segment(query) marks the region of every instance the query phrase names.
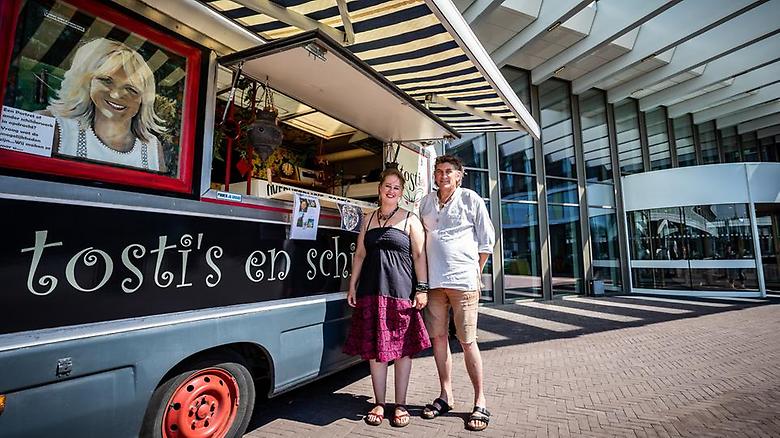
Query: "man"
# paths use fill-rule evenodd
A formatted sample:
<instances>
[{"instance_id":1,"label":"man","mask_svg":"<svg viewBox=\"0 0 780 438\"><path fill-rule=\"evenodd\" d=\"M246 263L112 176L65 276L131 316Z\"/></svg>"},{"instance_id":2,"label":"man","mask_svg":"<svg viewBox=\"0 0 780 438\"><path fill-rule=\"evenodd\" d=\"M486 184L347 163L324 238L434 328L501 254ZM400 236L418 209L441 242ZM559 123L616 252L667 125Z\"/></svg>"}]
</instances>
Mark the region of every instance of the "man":
<instances>
[{"instance_id":1,"label":"man","mask_svg":"<svg viewBox=\"0 0 780 438\"><path fill-rule=\"evenodd\" d=\"M464 351L465 364L474 389L474 409L466 425L467 429L477 431L484 430L488 426L490 414L487 410L483 386L482 360L476 341L476 328L482 269L492 251L495 240L495 232L483 199L474 191L460 187L463 176L463 162L453 155L444 155L436 158L434 176L438 191L425 195L420 205L420 215L427 233L426 238L430 289L425 316L426 325L432 341L434 355L440 382L440 396L423 411L422 418L431 419L450 411L453 398L451 375L452 361L448 339L449 309L452 308L457 337Z\"/></svg>"}]
</instances>

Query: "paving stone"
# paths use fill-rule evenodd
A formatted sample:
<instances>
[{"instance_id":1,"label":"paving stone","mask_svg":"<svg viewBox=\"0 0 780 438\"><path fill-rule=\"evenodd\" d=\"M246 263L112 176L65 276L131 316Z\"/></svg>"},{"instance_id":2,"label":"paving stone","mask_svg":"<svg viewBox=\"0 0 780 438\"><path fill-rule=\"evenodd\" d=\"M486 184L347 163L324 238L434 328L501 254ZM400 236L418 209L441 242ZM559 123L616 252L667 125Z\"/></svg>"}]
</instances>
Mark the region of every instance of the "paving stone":
<instances>
[{"instance_id":1,"label":"paving stone","mask_svg":"<svg viewBox=\"0 0 780 438\"><path fill-rule=\"evenodd\" d=\"M488 430L478 434L463 429L471 409L473 396L459 345L453 341L454 411L432 421L418 418L423 406L439 394L434 361L429 350L414 360L407 401L413 417L408 428L392 428L386 419L380 427L365 426L361 416L371 408L372 390L367 364L359 365L270 400L258 402L246 438L275 437L476 437L747 437L751 438L780 436L780 346L780 298L770 298L763 302L724 301L676 297L668 302L633 296L490 306L479 318L488 408L493 414ZM388 394L392 402L393 370L390 366Z\"/></svg>"}]
</instances>

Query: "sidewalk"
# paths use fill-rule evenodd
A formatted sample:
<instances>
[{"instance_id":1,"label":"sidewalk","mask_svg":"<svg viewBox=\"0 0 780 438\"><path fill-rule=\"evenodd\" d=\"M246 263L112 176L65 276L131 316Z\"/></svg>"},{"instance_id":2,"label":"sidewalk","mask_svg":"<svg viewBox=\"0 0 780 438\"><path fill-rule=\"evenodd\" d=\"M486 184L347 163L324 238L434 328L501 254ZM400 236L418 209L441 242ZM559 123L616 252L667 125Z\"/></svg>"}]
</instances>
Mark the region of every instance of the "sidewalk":
<instances>
[{"instance_id":1,"label":"sidewalk","mask_svg":"<svg viewBox=\"0 0 780 438\"><path fill-rule=\"evenodd\" d=\"M485 365L485 387L492 418L488 430L477 434L464 430L464 421L472 407L472 391L457 343L453 343L455 411L434 420L421 420L418 412L439 393L434 361L429 352L414 360L408 400L413 418L408 428L393 429L387 420L379 427L367 426L361 416L371 408L372 393L367 364L361 365L258 405L246 438L285 436L306 437L464 436L521 437L780 437L780 298L754 299L709 299L624 296L607 298L578 298L480 308L480 344ZM392 366L388 386L388 402L392 402Z\"/></svg>"}]
</instances>

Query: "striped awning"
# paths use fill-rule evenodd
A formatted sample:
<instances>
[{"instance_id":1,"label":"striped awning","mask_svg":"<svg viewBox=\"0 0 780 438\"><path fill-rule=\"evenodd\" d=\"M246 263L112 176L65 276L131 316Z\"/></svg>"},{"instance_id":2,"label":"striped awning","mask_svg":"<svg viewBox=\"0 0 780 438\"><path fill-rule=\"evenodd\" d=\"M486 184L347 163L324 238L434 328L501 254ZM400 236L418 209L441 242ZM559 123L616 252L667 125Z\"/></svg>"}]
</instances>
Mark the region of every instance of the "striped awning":
<instances>
[{"instance_id":1,"label":"striped awning","mask_svg":"<svg viewBox=\"0 0 780 438\"><path fill-rule=\"evenodd\" d=\"M267 41L288 37L310 30L287 24L301 18L330 31L349 36L345 41L345 47L414 99L423 103L438 117L460 133L515 130L529 131L535 136L538 127L514 94L508 96L506 83L490 61L495 74L491 76L482 65L475 61L474 53L453 30L453 24L440 19L443 11L421 0L273 0L199 0L215 11ZM293 16L282 21L260 11L268 12L270 8ZM339 9L339 3L346 7L346 27ZM504 87L496 87L496 81L503 81ZM432 6L439 14L432 12Z\"/></svg>"}]
</instances>

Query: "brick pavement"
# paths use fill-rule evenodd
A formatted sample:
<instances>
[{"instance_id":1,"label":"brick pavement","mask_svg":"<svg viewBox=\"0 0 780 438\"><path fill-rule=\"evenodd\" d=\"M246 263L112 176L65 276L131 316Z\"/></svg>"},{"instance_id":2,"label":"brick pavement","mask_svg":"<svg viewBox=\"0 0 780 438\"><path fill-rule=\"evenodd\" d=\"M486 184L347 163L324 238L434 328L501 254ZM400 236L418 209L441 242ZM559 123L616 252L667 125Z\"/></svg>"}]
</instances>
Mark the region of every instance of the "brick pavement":
<instances>
[{"instance_id":1,"label":"brick pavement","mask_svg":"<svg viewBox=\"0 0 780 438\"><path fill-rule=\"evenodd\" d=\"M780 297L760 300L700 299L681 298L668 301L630 297L610 297L536 302L485 307L480 314L480 345L485 363L485 388L493 418L487 431L480 433L465 432L464 421L472 406L472 391L458 346L454 342L455 411L434 420L419 419L420 408L438 394L435 366L430 352L414 360L408 398L413 417L410 425L402 429L391 428L387 420L377 428L362 423L362 416L371 406L371 382L365 363L258 405L247 438L286 436L307 437L464 436L547 437L780 437Z\"/></svg>"}]
</instances>

